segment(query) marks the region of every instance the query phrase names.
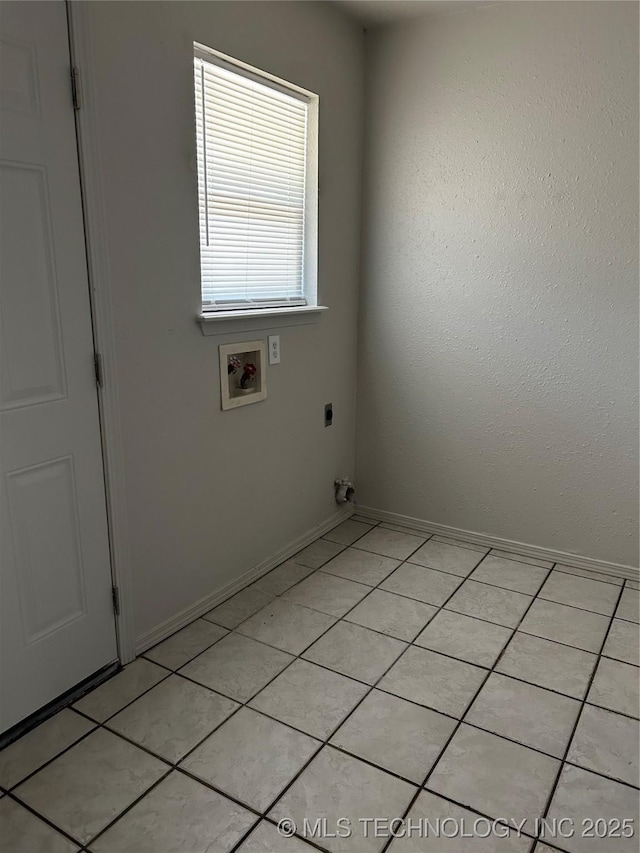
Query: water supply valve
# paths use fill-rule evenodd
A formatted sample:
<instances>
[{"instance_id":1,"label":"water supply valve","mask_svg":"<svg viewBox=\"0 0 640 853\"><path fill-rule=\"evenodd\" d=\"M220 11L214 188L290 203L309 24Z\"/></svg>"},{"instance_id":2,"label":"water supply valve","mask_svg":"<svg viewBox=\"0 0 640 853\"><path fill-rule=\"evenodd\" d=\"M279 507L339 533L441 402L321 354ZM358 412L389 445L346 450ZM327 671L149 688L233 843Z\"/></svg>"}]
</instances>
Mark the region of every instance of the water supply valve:
<instances>
[{"instance_id":1,"label":"water supply valve","mask_svg":"<svg viewBox=\"0 0 640 853\"><path fill-rule=\"evenodd\" d=\"M346 479L337 479L334 481L336 502L339 504L345 504L343 503L353 502L354 491L354 487L351 481L345 478Z\"/></svg>"}]
</instances>

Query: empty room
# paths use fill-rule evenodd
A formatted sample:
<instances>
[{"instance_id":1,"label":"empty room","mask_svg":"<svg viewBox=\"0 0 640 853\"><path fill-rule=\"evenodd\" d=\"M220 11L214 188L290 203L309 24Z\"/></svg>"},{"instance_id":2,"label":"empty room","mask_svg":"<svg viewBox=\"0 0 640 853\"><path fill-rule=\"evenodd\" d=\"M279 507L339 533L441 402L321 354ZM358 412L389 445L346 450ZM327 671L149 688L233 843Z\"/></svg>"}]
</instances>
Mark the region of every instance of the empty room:
<instances>
[{"instance_id":1,"label":"empty room","mask_svg":"<svg viewBox=\"0 0 640 853\"><path fill-rule=\"evenodd\" d=\"M640 842L640 579L638 542L639 234L639 3L623 0L0 0L0 853L638 853Z\"/></svg>"}]
</instances>

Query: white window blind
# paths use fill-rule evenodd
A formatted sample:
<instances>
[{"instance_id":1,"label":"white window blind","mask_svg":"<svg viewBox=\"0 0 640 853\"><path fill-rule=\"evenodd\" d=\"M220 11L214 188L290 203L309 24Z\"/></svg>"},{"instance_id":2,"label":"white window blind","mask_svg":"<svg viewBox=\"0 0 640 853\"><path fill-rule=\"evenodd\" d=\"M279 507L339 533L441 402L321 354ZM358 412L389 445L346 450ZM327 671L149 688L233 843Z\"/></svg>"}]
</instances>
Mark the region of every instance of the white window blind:
<instances>
[{"instance_id":1,"label":"white window blind","mask_svg":"<svg viewBox=\"0 0 640 853\"><path fill-rule=\"evenodd\" d=\"M308 99L267 80L260 82L252 75L206 58L196 51L194 65L202 295L203 311L305 305L305 200Z\"/></svg>"}]
</instances>

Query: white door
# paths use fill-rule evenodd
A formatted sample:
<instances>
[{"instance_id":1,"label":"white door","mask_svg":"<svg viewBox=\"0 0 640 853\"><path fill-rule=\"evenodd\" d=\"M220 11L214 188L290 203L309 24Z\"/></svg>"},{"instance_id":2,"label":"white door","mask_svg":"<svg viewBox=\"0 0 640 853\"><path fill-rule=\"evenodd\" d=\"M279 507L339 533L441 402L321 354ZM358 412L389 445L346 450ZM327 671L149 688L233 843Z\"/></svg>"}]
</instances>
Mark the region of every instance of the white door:
<instances>
[{"instance_id":1,"label":"white door","mask_svg":"<svg viewBox=\"0 0 640 853\"><path fill-rule=\"evenodd\" d=\"M73 108L70 85L70 63L65 4L59 0L48 2L0 2L0 443L1 472L0 537L0 732L6 730L117 658L97 398L93 361L93 344Z\"/></svg>"}]
</instances>

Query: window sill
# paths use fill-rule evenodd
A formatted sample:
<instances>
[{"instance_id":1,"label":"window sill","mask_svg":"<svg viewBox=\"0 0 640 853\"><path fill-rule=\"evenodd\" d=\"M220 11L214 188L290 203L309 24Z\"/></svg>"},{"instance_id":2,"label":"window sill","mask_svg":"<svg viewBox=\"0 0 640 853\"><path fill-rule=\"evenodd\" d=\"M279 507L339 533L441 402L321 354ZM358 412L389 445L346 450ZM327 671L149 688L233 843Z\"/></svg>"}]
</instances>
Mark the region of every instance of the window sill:
<instances>
[{"instance_id":1,"label":"window sill","mask_svg":"<svg viewBox=\"0 0 640 853\"><path fill-rule=\"evenodd\" d=\"M318 321L322 312L329 310L327 306L300 306L288 308L271 308L248 310L222 311L198 314L196 319L200 326L203 335L207 336L275 328L289 326L310 324Z\"/></svg>"}]
</instances>

